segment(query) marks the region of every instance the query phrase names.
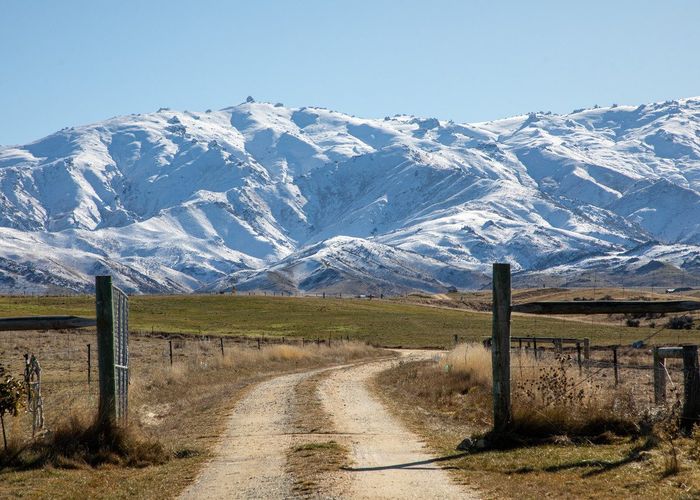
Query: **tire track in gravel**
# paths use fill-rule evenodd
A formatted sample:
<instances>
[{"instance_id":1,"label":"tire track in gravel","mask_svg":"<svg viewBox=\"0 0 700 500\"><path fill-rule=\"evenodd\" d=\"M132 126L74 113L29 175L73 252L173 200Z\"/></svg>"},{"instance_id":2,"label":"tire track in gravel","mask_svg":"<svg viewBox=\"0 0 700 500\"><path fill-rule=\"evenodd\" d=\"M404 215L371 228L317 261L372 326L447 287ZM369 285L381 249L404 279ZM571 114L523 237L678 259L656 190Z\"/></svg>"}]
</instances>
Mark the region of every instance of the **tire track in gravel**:
<instances>
[{"instance_id":1,"label":"tire track in gravel","mask_svg":"<svg viewBox=\"0 0 700 500\"><path fill-rule=\"evenodd\" d=\"M212 459L205 466L195 481L180 495L181 499L208 499L251 498L284 499L300 496L294 489L294 479L287 469L287 453L296 443L326 439L336 439L351 448L350 459L355 466L328 475L320 496L338 498L477 498L474 492L452 482L447 474L424 448L419 439L394 418L370 392L366 383L377 373L390 367L393 361L385 359L311 370L306 372L279 376L256 385L235 406ZM318 395L333 427L333 431L319 433L300 428L297 421L300 402L296 402L298 385L313 376L328 373L318 386ZM410 358L425 358L432 353L412 352Z\"/></svg>"},{"instance_id":2,"label":"tire track in gravel","mask_svg":"<svg viewBox=\"0 0 700 500\"><path fill-rule=\"evenodd\" d=\"M306 378L331 368L327 368L300 373L280 376L258 384L235 406L219 445L215 451L215 456L204 468L195 482L183 492L180 498L185 499L276 498L288 498L292 496L292 480L285 471L286 461L286 451L295 443L291 421L296 385Z\"/></svg>"},{"instance_id":3,"label":"tire track in gravel","mask_svg":"<svg viewBox=\"0 0 700 500\"><path fill-rule=\"evenodd\" d=\"M394 361L380 361L367 363L331 372L320 386L319 391L326 412L331 415L339 436L345 435L352 452L350 458L355 465L342 472L343 498L382 499L391 498L409 499L414 498L464 499L478 498L477 492L452 482L447 472L440 467L440 460L430 454L417 436L411 432L385 409L381 402L372 395L367 384L376 374L390 367ZM415 352L408 353L409 359L425 359L435 353Z\"/></svg>"}]
</instances>

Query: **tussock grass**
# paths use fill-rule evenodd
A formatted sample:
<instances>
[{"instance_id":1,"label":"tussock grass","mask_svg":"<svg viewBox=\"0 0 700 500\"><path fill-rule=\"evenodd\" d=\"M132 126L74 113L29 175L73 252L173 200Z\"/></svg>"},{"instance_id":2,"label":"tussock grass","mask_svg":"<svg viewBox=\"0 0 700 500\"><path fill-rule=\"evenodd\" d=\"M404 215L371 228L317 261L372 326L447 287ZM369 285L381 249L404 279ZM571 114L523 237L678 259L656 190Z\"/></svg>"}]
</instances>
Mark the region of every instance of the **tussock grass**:
<instances>
[{"instance_id":1,"label":"tussock grass","mask_svg":"<svg viewBox=\"0 0 700 500\"><path fill-rule=\"evenodd\" d=\"M524 355L519 359L515 357L511 359L513 420L509 430L515 440L547 439L555 437L605 439L611 439L607 433L624 436L639 433L638 422L643 414L627 390L604 387L572 367L567 357L536 359L530 355ZM460 344L436 363L414 363L399 368L391 378L391 383L438 407L458 418L468 418L482 426L490 425L492 398L491 394L492 376L491 352L479 344Z\"/></svg>"},{"instance_id":2,"label":"tussock grass","mask_svg":"<svg viewBox=\"0 0 700 500\"><path fill-rule=\"evenodd\" d=\"M441 361L442 366L445 371L455 374L461 374L466 375L471 382L476 386L490 386L492 382L492 371L491 352L485 348L482 344L470 343L464 343L457 346L446 355Z\"/></svg>"},{"instance_id":3,"label":"tussock grass","mask_svg":"<svg viewBox=\"0 0 700 500\"><path fill-rule=\"evenodd\" d=\"M159 441L142 436L132 427L121 427L91 419L86 415L80 415L73 413L59 423L57 427L41 436L37 440L22 444L16 439L8 451L0 454L0 467L21 470L50 466L70 469L74 468L95 467L108 464L117 466L138 467L162 464L169 460L170 456Z\"/></svg>"}]
</instances>

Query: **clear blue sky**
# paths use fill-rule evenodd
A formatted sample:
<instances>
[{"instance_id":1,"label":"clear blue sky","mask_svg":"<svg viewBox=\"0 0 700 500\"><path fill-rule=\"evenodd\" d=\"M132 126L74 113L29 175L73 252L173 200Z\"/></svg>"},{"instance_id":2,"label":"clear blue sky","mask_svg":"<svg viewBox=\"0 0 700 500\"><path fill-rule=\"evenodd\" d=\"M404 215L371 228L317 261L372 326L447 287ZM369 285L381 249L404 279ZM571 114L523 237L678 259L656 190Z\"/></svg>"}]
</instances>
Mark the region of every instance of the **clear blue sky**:
<instances>
[{"instance_id":1,"label":"clear blue sky","mask_svg":"<svg viewBox=\"0 0 700 500\"><path fill-rule=\"evenodd\" d=\"M153 111L162 106L193 110L216 109L241 102L248 96L293 106L318 105L366 117L405 113L465 121L481 121L537 110L563 112L596 104L637 103L700 95L700 2L691 0L637 1L446 1L436 0L212 1L0 0L0 144L26 143L66 126L83 124L122 114Z\"/></svg>"}]
</instances>

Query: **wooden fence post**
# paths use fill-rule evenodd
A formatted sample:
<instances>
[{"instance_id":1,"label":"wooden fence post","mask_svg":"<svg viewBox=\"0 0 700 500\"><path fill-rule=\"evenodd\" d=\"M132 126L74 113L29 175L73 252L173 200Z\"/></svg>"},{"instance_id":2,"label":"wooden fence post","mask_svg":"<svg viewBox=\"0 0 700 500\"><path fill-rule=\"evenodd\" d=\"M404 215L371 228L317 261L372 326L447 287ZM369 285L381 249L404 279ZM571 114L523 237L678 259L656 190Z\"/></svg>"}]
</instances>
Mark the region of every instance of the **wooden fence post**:
<instances>
[{"instance_id":1,"label":"wooden fence post","mask_svg":"<svg viewBox=\"0 0 700 500\"><path fill-rule=\"evenodd\" d=\"M665 403L666 389L666 381L665 358L662 358L659 354L659 349L656 345L653 349L653 369L654 391L654 400L657 405Z\"/></svg>"},{"instance_id":2,"label":"wooden fence post","mask_svg":"<svg viewBox=\"0 0 700 500\"><path fill-rule=\"evenodd\" d=\"M684 391L684 402L681 420L681 427L687 434L691 431L694 424L697 422L700 415L700 375L698 363L698 346L683 346Z\"/></svg>"},{"instance_id":3,"label":"wooden fence post","mask_svg":"<svg viewBox=\"0 0 700 500\"><path fill-rule=\"evenodd\" d=\"M590 357L590 340L589 338L585 338L583 339L584 345L584 359L589 361Z\"/></svg>"},{"instance_id":4,"label":"wooden fence post","mask_svg":"<svg viewBox=\"0 0 700 500\"><path fill-rule=\"evenodd\" d=\"M510 423L511 419L510 382L510 318L511 296L511 273L509 264L493 263L493 312L492 335L493 402L494 420L494 431L504 431Z\"/></svg>"},{"instance_id":5,"label":"wooden fence post","mask_svg":"<svg viewBox=\"0 0 700 500\"><path fill-rule=\"evenodd\" d=\"M534 357L536 361L538 358L537 339L535 336L533 339L533 347Z\"/></svg>"},{"instance_id":6,"label":"wooden fence post","mask_svg":"<svg viewBox=\"0 0 700 500\"><path fill-rule=\"evenodd\" d=\"M91 347L89 343L88 346L88 385L90 385L92 374L92 345Z\"/></svg>"},{"instance_id":7,"label":"wooden fence post","mask_svg":"<svg viewBox=\"0 0 700 500\"><path fill-rule=\"evenodd\" d=\"M99 401L98 420L104 424L116 422L116 385L114 339L114 326L112 292L112 276L96 276L95 282L96 300L96 317L98 356L99 388Z\"/></svg>"},{"instance_id":8,"label":"wooden fence post","mask_svg":"<svg viewBox=\"0 0 700 500\"><path fill-rule=\"evenodd\" d=\"M614 372L615 386L618 386L619 382L618 363L618 348L617 346L613 346L613 358Z\"/></svg>"},{"instance_id":9,"label":"wooden fence post","mask_svg":"<svg viewBox=\"0 0 700 500\"><path fill-rule=\"evenodd\" d=\"M221 354L223 358L224 356L224 341L222 336L220 339L220 344Z\"/></svg>"},{"instance_id":10,"label":"wooden fence post","mask_svg":"<svg viewBox=\"0 0 700 500\"><path fill-rule=\"evenodd\" d=\"M579 370L579 374L581 374L582 370L582 360L581 343L577 341L576 345L577 357L577 361Z\"/></svg>"},{"instance_id":11,"label":"wooden fence post","mask_svg":"<svg viewBox=\"0 0 700 500\"><path fill-rule=\"evenodd\" d=\"M172 340L169 340L169 354L170 364L172 367L173 363L173 347Z\"/></svg>"}]
</instances>

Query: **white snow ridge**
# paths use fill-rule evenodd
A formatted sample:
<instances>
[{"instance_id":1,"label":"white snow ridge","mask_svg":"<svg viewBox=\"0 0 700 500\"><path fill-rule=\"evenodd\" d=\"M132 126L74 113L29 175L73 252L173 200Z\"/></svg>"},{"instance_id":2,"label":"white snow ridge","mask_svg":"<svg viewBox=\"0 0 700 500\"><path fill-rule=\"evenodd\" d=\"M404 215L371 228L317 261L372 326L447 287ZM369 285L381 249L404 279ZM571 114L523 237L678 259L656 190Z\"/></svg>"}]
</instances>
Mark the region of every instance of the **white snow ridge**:
<instances>
[{"instance_id":1,"label":"white snow ridge","mask_svg":"<svg viewBox=\"0 0 700 500\"><path fill-rule=\"evenodd\" d=\"M582 284L592 272L627 279L627 283L653 284L661 271L684 280L700 276L700 97L647 105L589 109L566 115L537 113L484 123L464 124L405 116L363 119L320 108L298 109L252 101L214 112L181 112L163 109L151 114L124 116L81 127L68 128L25 146L0 147L0 292L89 291L94 274L111 273L130 293L212 291L231 288L285 291L375 293L478 288L488 284L492 261L511 261L519 284Z\"/></svg>"}]
</instances>

